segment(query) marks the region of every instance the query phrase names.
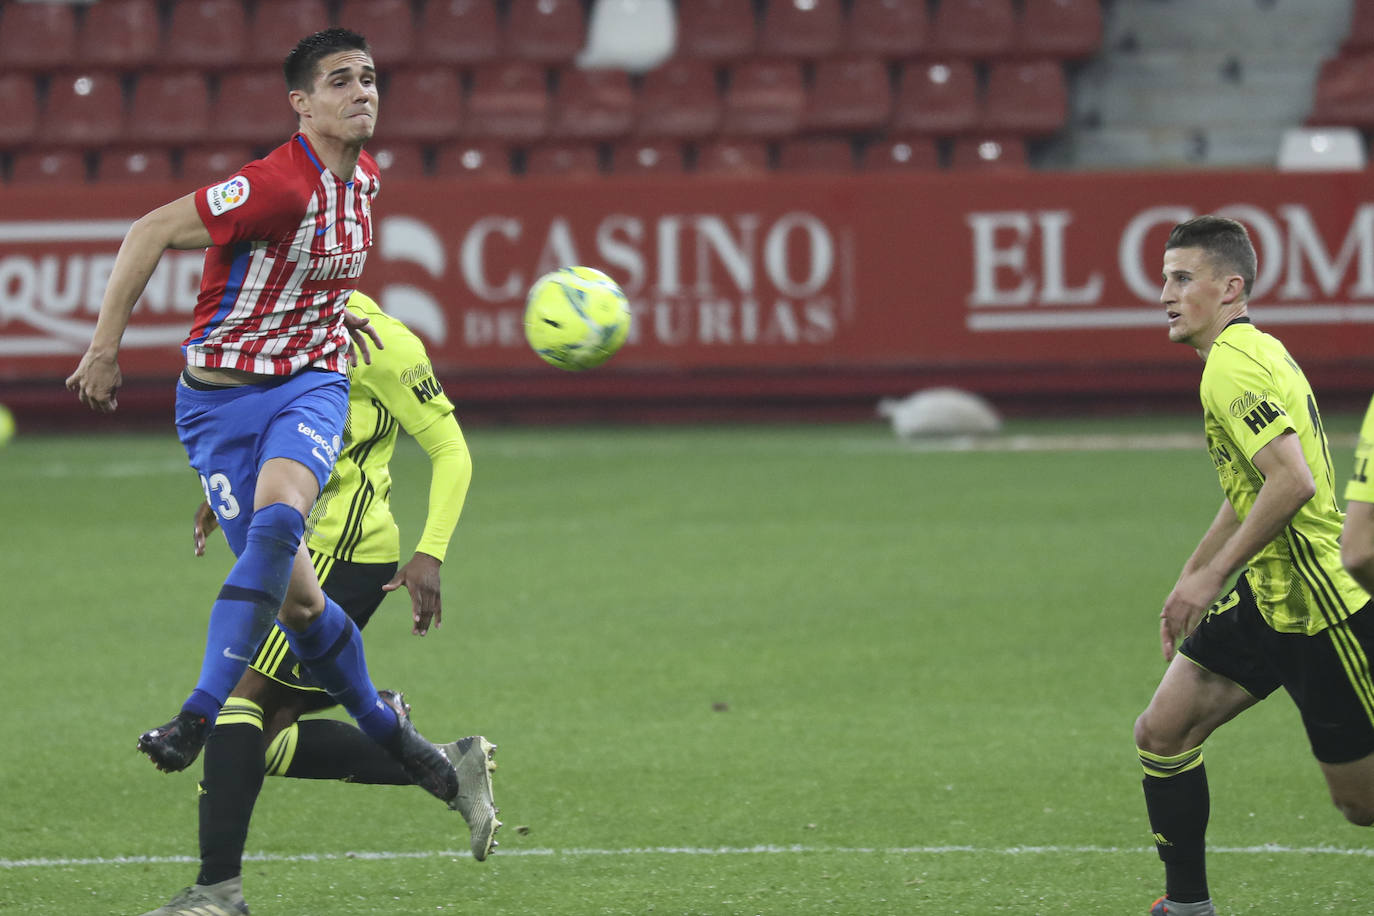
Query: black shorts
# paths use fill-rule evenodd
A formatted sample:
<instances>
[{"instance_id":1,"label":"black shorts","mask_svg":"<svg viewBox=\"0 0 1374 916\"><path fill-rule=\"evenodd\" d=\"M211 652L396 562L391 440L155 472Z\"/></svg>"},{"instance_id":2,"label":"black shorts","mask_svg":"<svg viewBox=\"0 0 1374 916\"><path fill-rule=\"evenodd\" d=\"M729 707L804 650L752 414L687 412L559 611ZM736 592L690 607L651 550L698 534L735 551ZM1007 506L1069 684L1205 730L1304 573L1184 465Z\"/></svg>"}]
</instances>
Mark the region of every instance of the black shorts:
<instances>
[{"instance_id":1,"label":"black shorts","mask_svg":"<svg viewBox=\"0 0 1374 916\"><path fill-rule=\"evenodd\" d=\"M1204 619L1179 647L1180 653L1203 668L1231 680L1257 699L1264 699L1281 686L1287 690L1299 710L1315 757L1321 762L1334 764L1358 760L1374 751L1374 679L1371 675L1370 657L1374 656L1374 601L1366 605L1342 623L1312 635L1276 632L1268 625L1258 609L1245 576L1240 577L1234 589L1216 603Z\"/></svg>"},{"instance_id":2,"label":"black shorts","mask_svg":"<svg viewBox=\"0 0 1374 916\"><path fill-rule=\"evenodd\" d=\"M365 564L342 561L312 551L311 556L325 593L337 603L359 628L363 629L386 595L382 588L396 573L398 563ZM249 667L269 678L288 687L320 693L324 692L302 668L279 627L274 626L255 653Z\"/></svg>"}]
</instances>

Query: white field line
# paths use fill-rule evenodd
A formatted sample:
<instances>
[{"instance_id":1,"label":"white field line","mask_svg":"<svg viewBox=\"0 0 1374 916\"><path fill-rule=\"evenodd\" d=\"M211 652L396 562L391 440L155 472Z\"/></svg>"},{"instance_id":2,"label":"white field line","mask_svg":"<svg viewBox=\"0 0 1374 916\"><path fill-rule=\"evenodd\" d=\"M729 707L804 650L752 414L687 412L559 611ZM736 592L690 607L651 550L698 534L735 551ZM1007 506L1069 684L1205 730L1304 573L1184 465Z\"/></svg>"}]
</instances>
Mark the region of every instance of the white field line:
<instances>
[{"instance_id":1,"label":"white field line","mask_svg":"<svg viewBox=\"0 0 1374 916\"><path fill-rule=\"evenodd\" d=\"M1096 434L1000 435L984 437L962 436L920 438L905 440L903 444L915 451L977 451L1000 452L1160 450L1202 449L1206 441L1201 433L1117 434Z\"/></svg>"},{"instance_id":2,"label":"white field line","mask_svg":"<svg viewBox=\"0 0 1374 916\"><path fill-rule=\"evenodd\" d=\"M803 855L848 855L925 856L959 855L1015 857L1032 855L1047 856L1120 855L1142 856L1154 852L1153 847L1070 846L1066 845L991 847L960 845L896 847L836 847L764 844L744 847L671 847L502 849L497 855L499 859L531 857L555 858L680 856ZM344 860L368 860L379 861L442 858L467 858L468 851L435 850L431 851L361 851L285 854L250 853L244 856L247 862L306 862ZM191 856L119 856L109 857L0 859L0 869L107 866L162 864L196 864L199 860ZM1324 855L1374 858L1374 848L1350 848L1330 846L1297 847L1274 844L1236 847L1209 847L1210 854L1259 855Z\"/></svg>"}]
</instances>

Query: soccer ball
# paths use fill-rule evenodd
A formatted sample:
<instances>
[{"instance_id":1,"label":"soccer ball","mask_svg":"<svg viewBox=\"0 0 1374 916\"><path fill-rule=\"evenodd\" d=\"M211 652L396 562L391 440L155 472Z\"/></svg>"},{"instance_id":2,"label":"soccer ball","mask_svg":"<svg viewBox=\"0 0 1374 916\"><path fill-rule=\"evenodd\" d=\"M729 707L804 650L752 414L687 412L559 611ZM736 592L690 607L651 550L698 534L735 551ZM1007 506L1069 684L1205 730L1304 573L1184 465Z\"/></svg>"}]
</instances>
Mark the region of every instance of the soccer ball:
<instances>
[{"instance_id":1,"label":"soccer ball","mask_svg":"<svg viewBox=\"0 0 1374 916\"><path fill-rule=\"evenodd\" d=\"M569 266L547 273L534 283L528 294L524 318L525 336L532 349L544 360L554 366L569 371L579 371L602 365L624 344L629 331L631 316L626 296L614 280L601 271L583 266Z\"/></svg>"}]
</instances>

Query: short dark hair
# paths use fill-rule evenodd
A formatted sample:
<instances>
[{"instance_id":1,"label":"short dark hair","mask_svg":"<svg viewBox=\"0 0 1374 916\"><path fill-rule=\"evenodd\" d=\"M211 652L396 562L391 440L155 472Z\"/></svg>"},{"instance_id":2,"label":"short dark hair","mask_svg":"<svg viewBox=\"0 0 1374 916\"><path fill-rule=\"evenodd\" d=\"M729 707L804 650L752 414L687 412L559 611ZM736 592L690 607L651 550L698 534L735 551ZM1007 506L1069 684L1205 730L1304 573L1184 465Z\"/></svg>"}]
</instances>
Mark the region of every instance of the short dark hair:
<instances>
[{"instance_id":1,"label":"short dark hair","mask_svg":"<svg viewBox=\"0 0 1374 916\"><path fill-rule=\"evenodd\" d=\"M371 55L371 50L365 38L360 34L347 29L335 27L323 30L302 38L285 58L283 68L288 90L310 91L313 86L316 67L320 60L332 54L349 50L358 50Z\"/></svg>"},{"instance_id":2,"label":"short dark hair","mask_svg":"<svg viewBox=\"0 0 1374 916\"><path fill-rule=\"evenodd\" d=\"M1180 248L1199 248L1206 252L1216 271L1240 275L1244 282L1244 293L1246 300L1250 297L1257 271L1256 253L1246 228L1236 220L1214 215L1202 215L1178 224L1172 229L1165 246L1165 251Z\"/></svg>"}]
</instances>

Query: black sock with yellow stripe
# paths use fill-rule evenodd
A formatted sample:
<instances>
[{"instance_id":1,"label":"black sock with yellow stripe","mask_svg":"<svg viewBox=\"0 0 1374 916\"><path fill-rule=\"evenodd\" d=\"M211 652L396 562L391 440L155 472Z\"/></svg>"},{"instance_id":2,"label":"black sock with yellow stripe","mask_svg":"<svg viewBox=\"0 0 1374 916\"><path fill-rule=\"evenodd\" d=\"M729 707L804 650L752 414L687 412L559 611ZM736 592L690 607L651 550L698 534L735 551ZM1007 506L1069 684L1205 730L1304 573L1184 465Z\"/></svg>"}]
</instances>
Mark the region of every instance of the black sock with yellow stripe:
<instances>
[{"instance_id":1,"label":"black sock with yellow stripe","mask_svg":"<svg viewBox=\"0 0 1374 916\"><path fill-rule=\"evenodd\" d=\"M250 700L231 696L222 707L205 748L203 777L200 788L199 809L199 828L201 869L196 883L202 885L215 884L240 874L244 847L254 805L261 789L264 775L263 754L264 735L262 709Z\"/></svg>"},{"instance_id":2,"label":"black sock with yellow stripe","mask_svg":"<svg viewBox=\"0 0 1374 916\"><path fill-rule=\"evenodd\" d=\"M353 725L334 719L319 718L301 720L279 734L267 749L267 773L271 775L310 779L335 779L367 784L412 785L413 781L398 761L379 744Z\"/></svg>"},{"instance_id":3,"label":"black sock with yellow stripe","mask_svg":"<svg viewBox=\"0 0 1374 916\"><path fill-rule=\"evenodd\" d=\"M1165 866L1167 898L1178 903L1199 902L1209 899L1205 862L1205 836L1210 810L1209 791L1202 759L1202 748L1198 747L1178 755L1166 757L1139 750L1140 761L1145 772L1143 786L1148 814L1158 853Z\"/></svg>"}]
</instances>

